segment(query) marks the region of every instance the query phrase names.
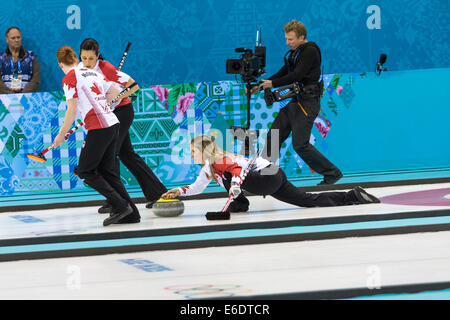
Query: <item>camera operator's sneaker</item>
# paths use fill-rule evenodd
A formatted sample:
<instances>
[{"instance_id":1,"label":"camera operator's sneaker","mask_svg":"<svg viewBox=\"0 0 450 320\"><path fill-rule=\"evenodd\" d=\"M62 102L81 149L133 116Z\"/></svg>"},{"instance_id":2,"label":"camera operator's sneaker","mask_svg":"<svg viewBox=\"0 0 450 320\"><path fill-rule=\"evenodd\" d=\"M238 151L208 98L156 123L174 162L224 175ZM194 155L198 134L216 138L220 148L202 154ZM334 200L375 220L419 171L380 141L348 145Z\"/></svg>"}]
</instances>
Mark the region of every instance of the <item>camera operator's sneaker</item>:
<instances>
[{"instance_id":1,"label":"camera operator's sneaker","mask_svg":"<svg viewBox=\"0 0 450 320\"><path fill-rule=\"evenodd\" d=\"M334 184L344 176L340 170L335 176L324 176L323 182L322 180L318 185L330 185Z\"/></svg>"},{"instance_id":2,"label":"camera operator's sneaker","mask_svg":"<svg viewBox=\"0 0 450 320\"><path fill-rule=\"evenodd\" d=\"M366 192L362 187L358 186L352 189L353 192L360 204L365 204L380 203L380 201L377 197Z\"/></svg>"}]
</instances>

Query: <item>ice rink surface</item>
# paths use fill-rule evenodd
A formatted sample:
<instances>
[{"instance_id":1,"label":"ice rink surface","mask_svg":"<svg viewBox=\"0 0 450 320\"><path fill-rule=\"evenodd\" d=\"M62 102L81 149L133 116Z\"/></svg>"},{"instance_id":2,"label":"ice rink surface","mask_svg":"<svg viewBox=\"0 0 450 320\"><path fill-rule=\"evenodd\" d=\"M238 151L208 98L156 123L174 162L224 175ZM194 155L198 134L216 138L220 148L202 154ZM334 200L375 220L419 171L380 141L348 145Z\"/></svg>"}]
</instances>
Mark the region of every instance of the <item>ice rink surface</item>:
<instances>
[{"instance_id":1,"label":"ice rink surface","mask_svg":"<svg viewBox=\"0 0 450 320\"><path fill-rule=\"evenodd\" d=\"M450 299L450 183L373 188L367 190L383 200L380 204L322 208L298 208L269 197L250 196L251 207L249 213L234 213L229 221L207 221L204 214L209 211L220 211L227 199L185 200L185 211L181 216L173 218L158 218L143 204L138 204L142 218L140 224L101 226L106 216L97 213L97 207L88 207L0 213L0 299L145 299L155 300L233 298L341 299Z\"/></svg>"}]
</instances>

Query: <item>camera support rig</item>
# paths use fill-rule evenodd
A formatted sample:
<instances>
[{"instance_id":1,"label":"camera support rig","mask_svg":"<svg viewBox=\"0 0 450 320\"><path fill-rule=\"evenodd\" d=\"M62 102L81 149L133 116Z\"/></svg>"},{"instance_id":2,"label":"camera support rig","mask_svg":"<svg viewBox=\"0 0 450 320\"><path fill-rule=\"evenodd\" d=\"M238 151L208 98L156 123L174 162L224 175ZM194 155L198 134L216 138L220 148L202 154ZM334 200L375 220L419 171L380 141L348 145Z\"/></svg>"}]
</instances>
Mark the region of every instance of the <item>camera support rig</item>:
<instances>
[{"instance_id":1,"label":"camera support rig","mask_svg":"<svg viewBox=\"0 0 450 320\"><path fill-rule=\"evenodd\" d=\"M295 97L299 95L301 91L301 86L299 83L295 82L291 84L275 90L271 92L271 89L264 89L265 95L264 93L264 98L267 106L271 106L274 102L278 102L287 99ZM290 90L289 91L283 94L280 93L286 90Z\"/></svg>"},{"instance_id":2,"label":"camera support rig","mask_svg":"<svg viewBox=\"0 0 450 320\"><path fill-rule=\"evenodd\" d=\"M251 102L251 89L258 84L258 78L265 73L264 69L265 65L266 47L261 45L261 30L257 31L256 39L255 54L250 49L240 48L235 49L236 52L242 52L242 59L233 59L227 60L227 73L240 74L242 78L242 82L246 84L247 110L247 122L246 126L231 126L230 129L233 135L235 146L238 139L244 142L240 153L248 157L258 151L251 152L250 147L256 145L259 135L259 130L250 130L250 120L251 114L250 110Z\"/></svg>"},{"instance_id":3,"label":"camera support rig","mask_svg":"<svg viewBox=\"0 0 450 320\"><path fill-rule=\"evenodd\" d=\"M237 138L238 139L244 142L240 153L246 156L250 156L254 153L250 151L250 146L254 146L257 142L259 137L259 130L250 130L250 119L251 115L250 111L251 99L251 88L253 87L252 83L246 83L247 95L246 93L247 99L247 122L246 126L231 126L230 129L234 138L235 146Z\"/></svg>"}]
</instances>

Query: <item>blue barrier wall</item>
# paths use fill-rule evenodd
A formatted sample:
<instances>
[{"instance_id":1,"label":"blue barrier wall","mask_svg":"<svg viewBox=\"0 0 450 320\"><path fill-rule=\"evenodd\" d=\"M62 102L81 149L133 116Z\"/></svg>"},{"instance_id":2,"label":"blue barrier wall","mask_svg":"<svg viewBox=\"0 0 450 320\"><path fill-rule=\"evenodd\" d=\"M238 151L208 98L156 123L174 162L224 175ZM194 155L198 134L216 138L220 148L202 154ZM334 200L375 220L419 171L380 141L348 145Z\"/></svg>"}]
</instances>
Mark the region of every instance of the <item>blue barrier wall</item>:
<instances>
[{"instance_id":1,"label":"blue barrier wall","mask_svg":"<svg viewBox=\"0 0 450 320\"><path fill-rule=\"evenodd\" d=\"M225 73L225 59L239 57L233 50L238 47L254 47L257 28L262 28L263 43L267 48L267 74L273 74L280 66L286 49L283 25L294 18L304 22L308 30L308 39L317 42L322 49L325 73L372 72L381 53L388 54L387 67L391 70L399 70L450 67L449 45L450 41L450 14L449 1L437 0L289 0L282 1L262 0L194 0L190 1L178 0L133 0L127 1L111 0L105 1L71 0L49 1L2 0L0 14L0 32L4 32L9 26L16 25L22 29L25 47L36 52L42 65L42 78L41 91L60 90L62 74L56 63L55 52L62 45L70 45L77 49L84 38L93 37L99 41L103 55L113 64L118 65L128 40L133 43L123 70L131 75L142 85L227 80L235 79Z\"/></svg>"},{"instance_id":2,"label":"blue barrier wall","mask_svg":"<svg viewBox=\"0 0 450 320\"><path fill-rule=\"evenodd\" d=\"M450 72L448 68L385 72L380 76L370 73L327 74L324 78L325 90L321 103L321 111L313 127L311 139L315 146L342 170L344 175L367 174L401 171L450 169L450 132L448 125L450 117L448 81ZM246 124L246 100L243 86L233 81L217 81L144 87L134 96L135 120L130 130L132 142L136 150L166 186L190 184L195 178L200 166L191 163L189 145L190 137L199 134L226 136L229 126ZM29 160L26 155L32 152L41 151L52 142L62 124L66 108L65 100L61 91L24 94L0 95L0 195L12 195L32 192L88 190L73 174L85 135L82 129L71 135L69 141L46 154L47 162L41 163ZM293 150L290 137L282 146L279 163L290 179L319 177L309 169ZM251 128L264 130L268 129L277 113L286 101L267 107L261 94L253 97L251 104ZM120 174L127 187L137 186L135 179L123 166ZM234 146L228 143L228 151L233 151Z\"/></svg>"}]
</instances>

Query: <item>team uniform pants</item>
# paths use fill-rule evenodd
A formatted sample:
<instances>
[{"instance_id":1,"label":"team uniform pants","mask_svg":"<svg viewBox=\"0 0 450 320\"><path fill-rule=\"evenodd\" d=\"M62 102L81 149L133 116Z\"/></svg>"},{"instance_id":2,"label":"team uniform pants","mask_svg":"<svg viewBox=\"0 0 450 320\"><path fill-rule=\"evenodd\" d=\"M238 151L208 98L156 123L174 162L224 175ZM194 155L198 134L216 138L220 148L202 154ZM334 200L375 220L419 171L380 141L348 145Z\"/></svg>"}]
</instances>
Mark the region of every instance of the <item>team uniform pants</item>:
<instances>
[{"instance_id":1,"label":"team uniform pants","mask_svg":"<svg viewBox=\"0 0 450 320\"><path fill-rule=\"evenodd\" d=\"M314 171L324 176L335 176L339 174L339 169L333 164L312 145L310 143L311 131L320 109L320 97L314 97L306 99L300 99L299 102L291 102L280 110L271 127L267 136L266 144L262 155L275 164L279 156L280 149L282 144L289 136L292 132L292 144L294 149L306 164ZM278 130L278 141L275 141L276 137L276 130ZM275 148L272 149L272 142Z\"/></svg>"},{"instance_id":2,"label":"team uniform pants","mask_svg":"<svg viewBox=\"0 0 450 320\"><path fill-rule=\"evenodd\" d=\"M81 151L78 165L76 168L76 174L88 185L104 196L114 209L122 209L129 204L136 213L138 211L125 188L115 167L116 159L116 146L120 125L116 124L108 128L89 130L86 136L83 147Z\"/></svg>"},{"instance_id":3,"label":"team uniform pants","mask_svg":"<svg viewBox=\"0 0 450 320\"><path fill-rule=\"evenodd\" d=\"M241 186L242 189L256 195L269 195L281 201L294 205L302 207L324 207L350 205L359 203L356 197L351 191L347 192L343 191L312 193L305 192L300 190L287 180L287 178L283 170L277 166L273 164L259 171L250 171ZM224 180L224 186L228 191L230 187L231 174L225 173L226 180ZM248 201L241 193L234 201L241 202L244 204Z\"/></svg>"},{"instance_id":4,"label":"team uniform pants","mask_svg":"<svg viewBox=\"0 0 450 320\"><path fill-rule=\"evenodd\" d=\"M154 201L159 199L163 193L167 192L167 189L139 155L135 153L130 138L129 129L134 119L134 111L132 103L118 107L115 109L114 113L120 121L120 128L117 143L117 150L119 159L137 180L145 196L148 201ZM116 172L120 175L120 162L116 161Z\"/></svg>"}]
</instances>

